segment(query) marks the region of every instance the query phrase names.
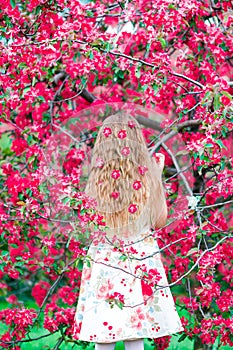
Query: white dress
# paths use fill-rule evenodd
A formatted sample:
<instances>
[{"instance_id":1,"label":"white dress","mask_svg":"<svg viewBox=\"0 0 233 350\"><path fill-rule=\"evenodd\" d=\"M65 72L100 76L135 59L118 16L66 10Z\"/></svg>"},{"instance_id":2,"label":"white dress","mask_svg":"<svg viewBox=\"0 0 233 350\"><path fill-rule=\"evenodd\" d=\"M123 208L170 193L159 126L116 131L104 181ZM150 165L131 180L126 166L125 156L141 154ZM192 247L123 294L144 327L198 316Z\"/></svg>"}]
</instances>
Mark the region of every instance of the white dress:
<instances>
[{"instance_id":1,"label":"white dress","mask_svg":"<svg viewBox=\"0 0 233 350\"><path fill-rule=\"evenodd\" d=\"M102 243L97 246L91 245L87 255L93 259L89 264L85 263L83 268L79 299L76 311L75 317L73 337L79 340L91 342L108 343L125 340L130 340L142 338L155 338L173 334L184 330L175 307L173 298L169 287L163 288L151 288L151 285L143 282L141 277L145 280L146 275L142 276L142 271L145 269L156 276L157 271L160 275L159 286L164 286L168 285L166 274L161 260L158 246L155 238L148 235L152 232L147 228L141 234L134 238L134 243L125 247L124 252L128 249L128 254L123 254L116 249L109 243Z\"/></svg>"}]
</instances>

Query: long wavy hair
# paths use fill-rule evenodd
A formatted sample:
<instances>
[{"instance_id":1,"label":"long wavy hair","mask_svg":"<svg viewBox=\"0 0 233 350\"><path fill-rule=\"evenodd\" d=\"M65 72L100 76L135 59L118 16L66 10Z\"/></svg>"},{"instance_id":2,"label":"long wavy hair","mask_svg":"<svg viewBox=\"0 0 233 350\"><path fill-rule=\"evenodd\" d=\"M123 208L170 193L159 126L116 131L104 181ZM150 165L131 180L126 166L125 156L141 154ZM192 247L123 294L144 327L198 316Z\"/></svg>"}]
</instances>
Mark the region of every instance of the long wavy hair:
<instances>
[{"instance_id":1,"label":"long wavy hair","mask_svg":"<svg viewBox=\"0 0 233 350\"><path fill-rule=\"evenodd\" d=\"M105 119L99 131L92 154L91 166L88 180L85 191L90 196L96 199L97 203L97 212L104 216L108 229L107 233L123 237L135 236L136 232L140 232L145 226L156 227L160 218L164 211L165 199L161 178L161 171L153 158L150 157L140 126L134 117L125 114L120 112Z\"/></svg>"}]
</instances>

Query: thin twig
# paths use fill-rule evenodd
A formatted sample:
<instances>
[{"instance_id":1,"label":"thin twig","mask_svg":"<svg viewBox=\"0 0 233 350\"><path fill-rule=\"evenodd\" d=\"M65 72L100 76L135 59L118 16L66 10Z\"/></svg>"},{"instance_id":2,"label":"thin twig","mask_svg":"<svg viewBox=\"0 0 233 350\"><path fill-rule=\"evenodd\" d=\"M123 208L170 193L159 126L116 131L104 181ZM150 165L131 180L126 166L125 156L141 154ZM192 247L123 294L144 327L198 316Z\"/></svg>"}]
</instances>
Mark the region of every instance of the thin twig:
<instances>
[{"instance_id":1,"label":"thin twig","mask_svg":"<svg viewBox=\"0 0 233 350\"><path fill-rule=\"evenodd\" d=\"M199 206L196 208L202 210L205 209L214 207L221 206L227 204L233 203L233 200L229 200L229 201L218 203L217 203L210 205L203 206Z\"/></svg>"},{"instance_id":2,"label":"thin twig","mask_svg":"<svg viewBox=\"0 0 233 350\"><path fill-rule=\"evenodd\" d=\"M53 126L61 131L68 136L76 143L80 142L79 140L72 135L67 131L60 126L60 125L53 123L52 122L52 126Z\"/></svg>"},{"instance_id":3,"label":"thin twig","mask_svg":"<svg viewBox=\"0 0 233 350\"><path fill-rule=\"evenodd\" d=\"M211 226L215 228L218 232L223 233L227 233L227 231L223 230L215 225L206 218L206 216L205 216L201 213L200 212L201 217Z\"/></svg>"},{"instance_id":4,"label":"thin twig","mask_svg":"<svg viewBox=\"0 0 233 350\"><path fill-rule=\"evenodd\" d=\"M63 343L64 339L62 336L58 341L54 348L52 349L57 350L59 350L59 346Z\"/></svg>"},{"instance_id":5,"label":"thin twig","mask_svg":"<svg viewBox=\"0 0 233 350\"><path fill-rule=\"evenodd\" d=\"M202 103L200 102L197 103L191 108L187 111L185 111L186 114L190 113L192 111Z\"/></svg>"},{"instance_id":6,"label":"thin twig","mask_svg":"<svg viewBox=\"0 0 233 350\"><path fill-rule=\"evenodd\" d=\"M55 331L44 335L39 336L39 337L27 339L21 340L14 340L14 343L25 343L38 340L48 337L58 332L59 331ZM8 345L13 343L13 341L6 341L0 340L0 343L3 343Z\"/></svg>"},{"instance_id":7,"label":"thin twig","mask_svg":"<svg viewBox=\"0 0 233 350\"><path fill-rule=\"evenodd\" d=\"M191 187L190 187L188 182L186 178L181 170L181 169L177 161L175 156L171 150L162 142L161 144L162 146L167 152L171 157L174 165L175 165L177 172L179 172L180 176L181 177L188 192L190 196L193 196L193 193Z\"/></svg>"}]
</instances>

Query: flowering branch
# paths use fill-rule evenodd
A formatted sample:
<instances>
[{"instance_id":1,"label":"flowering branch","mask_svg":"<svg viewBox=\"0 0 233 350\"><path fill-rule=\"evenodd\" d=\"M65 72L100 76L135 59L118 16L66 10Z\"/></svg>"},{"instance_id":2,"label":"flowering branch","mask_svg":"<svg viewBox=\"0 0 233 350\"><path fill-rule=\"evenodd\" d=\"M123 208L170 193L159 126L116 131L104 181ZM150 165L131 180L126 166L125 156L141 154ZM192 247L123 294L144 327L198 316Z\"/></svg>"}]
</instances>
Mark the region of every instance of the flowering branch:
<instances>
[{"instance_id":1,"label":"flowering branch","mask_svg":"<svg viewBox=\"0 0 233 350\"><path fill-rule=\"evenodd\" d=\"M167 134L161 139L150 149L150 153L151 155L164 143L176 135L185 128L187 127L196 126L200 125L202 122L201 120L187 120L189 121L182 122L182 123L177 125L176 128L171 131Z\"/></svg>"},{"instance_id":2,"label":"flowering branch","mask_svg":"<svg viewBox=\"0 0 233 350\"><path fill-rule=\"evenodd\" d=\"M195 268L206 254L207 253L212 251L216 249L221 243L227 239L233 238L233 235L229 235L231 236L226 236L221 239L213 246L204 250L193 265L192 266L192 267L181 276L173 282L170 283L166 285L162 285L156 284L156 286L155 290L153 294L157 292L159 290L174 286L174 285L178 284L181 280L189 275ZM95 259L89 258L89 260L97 264L99 264L119 270L136 278L142 280L144 280L144 278L133 274L127 270L124 269L117 266L113 266L110 264L105 263L101 261L95 261ZM144 304L144 301L133 306L129 305L125 305L124 303L124 307L133 308L137 307ZM153 296L151 296L147 298L149 299ZM130 257L132 258L130 259L136 259L134 258Z\"/></svg>"},{"instance_id":3,"label":"flowering branch","mask_svg":"<svg viewBox=\"0 0 233 350\"><path fill-rule=\"evenodd\" d=\"M165 286L160 286L158 285L159 288L157 289L162 289L167 287L171 287L180 282L181 280L189 275L199 263L205 254L216 249L221 243L227 239L229 239L233 238L233 235L228 235L230 236L226 236L219 240L214 246L207 249L203 251L191 268L185 273L183 275L173 282Z\"/></svg>"}]
</instances>

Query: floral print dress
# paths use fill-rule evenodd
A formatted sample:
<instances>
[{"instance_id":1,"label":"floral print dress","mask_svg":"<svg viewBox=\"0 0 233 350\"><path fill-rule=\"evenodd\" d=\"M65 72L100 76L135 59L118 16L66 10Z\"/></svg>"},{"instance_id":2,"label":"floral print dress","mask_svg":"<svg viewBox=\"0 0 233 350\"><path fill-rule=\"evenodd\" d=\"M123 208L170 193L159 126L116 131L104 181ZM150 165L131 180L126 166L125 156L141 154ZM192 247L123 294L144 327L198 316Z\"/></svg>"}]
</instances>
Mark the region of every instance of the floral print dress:
<instances>
[{"instance_id":1,"label":"floral print dress","mask_svg":"<svg viewBox=\"0 0 233 350\"><path fill-rule=\"evenodd\" d=\"M87 255L91 258L90 262L84 264L79 298L75 316L74 329L73 337L83 341L105 343L143 338L156 338L172 334L183 330L180 319L176 310L171 292L169 287L162 287L168 284L167 279L163 265L161 261L159 249L156 240L148 234L151 232L147 229L134 240L125 246L123 254L117 249L107 242L97 245L99 246L91 245ZM155 280L157 280L157 289L153 288ZM153 281L148 279L148 276L152 276Z\"/></svg>"}]
</instances>

